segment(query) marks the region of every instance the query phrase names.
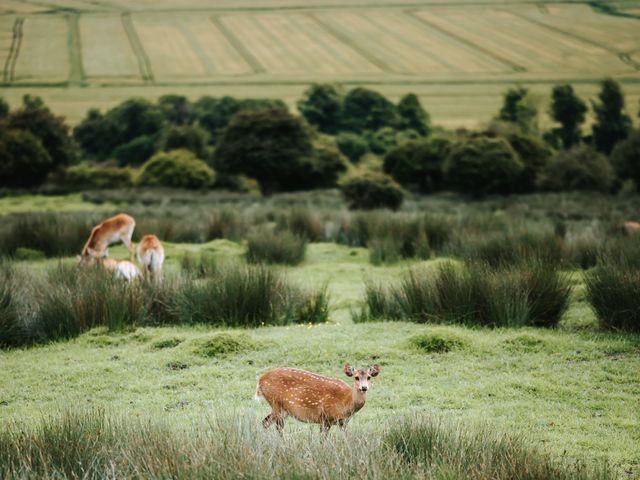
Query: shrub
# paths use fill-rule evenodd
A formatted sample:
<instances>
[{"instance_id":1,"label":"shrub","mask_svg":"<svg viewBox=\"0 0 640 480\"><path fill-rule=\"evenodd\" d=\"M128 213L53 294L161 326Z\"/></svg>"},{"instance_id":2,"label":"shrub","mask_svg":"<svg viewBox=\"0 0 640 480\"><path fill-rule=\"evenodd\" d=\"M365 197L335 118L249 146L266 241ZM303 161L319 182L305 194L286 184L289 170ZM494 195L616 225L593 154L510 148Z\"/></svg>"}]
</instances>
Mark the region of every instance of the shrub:
<instances>
[{"instance_id":1,"label":"shrub","mask_svg":"<svg viewBox=\"0 0 640 480\"><path fill-rule=\"evenodd\" d=\"M214 168L225 174L242 174L257 180L264 192L301 189L301 185L308 185L309 175L315 172L310 171L308 160L314 155L310 136L302 121L292 115L285 109L266 109L268 110L241 111L233 117L219 143L214 155Z\"/></svg>"},{"instance_id":2,"label":"shrub","mask_svg":"<svg viewBox=\"0 0 640 480\"><path fill-rule=\"evenodd\" d=\"M276 264L297 265L303 261L306 253L307 241L302 238L297 236L290 232L285 231L276 233L259 232L248 239L246 256L248 263L261 263Z\"/></svg>"},{"instance_id":3,"label":"shrub","mask_svg":"<svg viewBox=\"0 0 640 480\"><path fill-rule=\"evenodd\" d=\"M586 146L580 146L567 151L558 152L540 172L537 182L538 187L543 190L552 191L587 190L609 192L614 180L614 173L611 165L607 157Z\"/></svg>"},{"instance_id":4,"label":"shrub","mask_svg":"<svg viewBox=\"0 0 640 480\"><path fill-rule=\"evenodd\" d=\"M85 163L67 167L62 177L61 182L67 187L78 189L116 189L129 187L133 185L133 175L131 169L110 166L92 165Z\"/></svg>"},{"instance_id":5,"label":"shrub","mask_svg":"<svg viewBox=\"0 0 640 480\"><path fill-rule=\"evenodd\" d=\"M640 310L637 299L640 294L640 272L635 264L623 255L617 258L610 256L605 256L593 270L586 274L586 296L600 323L603 328L623 330L638 333L640 332Z\"/></svg>"},{"instance_id":6,"label":"shrub","mask_svg":"<svg viewBox=\"0 0 640 480\"><path fill-rule=\"evenodd\" d=\"M277 230L288 230L296 236L307 240L313 242L322 240L324 233L324 226L322 220L315 214L308 209L295 207L278 217L277 222Z\"/></svg>"},{"instance_id":7,"label":"shrub","mask_svg":"<svg viewBox=\"0 0 640 480\"><path fill-rule=\"evenodd\" d=\"M302 98L297 102L298 111L302 114L309 123L316 126L322 132L331 134L336 132L340 124L340 117L342 106L342 94L336 86L328 84L313 84L304 93ZM347 156L349 155L343 151Z\"/></svg>"},{"instance_id":8,"label":"shrub","mask_svg":"<svg viewBox=\"0 0 640 480\"><path fill-rule=\"evenodd\" d=\"M196 354L207 357L219 357L255 350L258 346L247 334L231 334L221 333L200 341L195 350Z\"/></svg>"},{"instance_id":9,"label":"shrub","mask_svg":"<svg viewBox=\"0 0 640 480\"><path fill-rule=\"evenodd\" d=\"M383 155L398 145L398 132L394 129L390 127L385 127L373 132L367 132L366 136L369 148L374 154Z\"/></svg>"},{"instance_id":10,"label":"shrub","mask_svg":"<svg viewBox=\"0 0 640 480\"><path fill-rule=\"evenodd\" d=\"M441 265L434 273L423 270L411 270L400 283L387 289L373 284L367 285L365 305L360 313L355 314L354 321L364 321L376 319L409 320L421 323L458 323L489 326L517 326L530 325L551 327L556 325L568 307L571 288L568 278L558 272L556 267L543 262L532 262L526 266L491 268L484 264L474 263L465 268L449 264Z\"/></svg>"},{"instance_id":11,"label":"shrub","mask_svg":"<svg viewBox=\"0 0 640 480\"><path fill-rule=\"evenodd\" d=\"M169 151L181 149L189 150L197 157L203 160L207 159L209 155L207 144L208 143L207 134L202 128L192 125L172 125L165 130L161 139L161 147L163 151Z\"/></svg>"},{"instance_id":12,"label":"shrub","mask_svg":"<svg viewBox=\"0 0 640 480\"><path fill-rule=\"evenodd\" d=\"M363 175L352 176L344 181L340 187L343 194L351 209L363 209L386 208L397 210L402 203L404 195L400 186L389 176L381 173L373 172L365 172Z\"/></svg>"},{"instance_id":13,"label":"shrub","mask_svg":"<svg viewBox=\"0 0 640 480\"><path fill-rule=\"evenodd\" d=\"M120 166L132 166L136 167L141 165L151 158L157 152L156 141L152 136L143 135L133 139L128 142L118 145L113 151L113 155Z\"/></svg>"},{"instance_id":14,"label":"shrub","mask_svg":"<svg viewBox=\"0 0 640 480\"><path fill-rule=\"evenodd\" d=\"M161 186L196 189L209 187L213 183L215 176L214 171L204 162L198 159L190 152L186 150L178 150L170 152L156 154L147 162L142 167L138 181L139 184L145 186Z\"/></svg>"},{"instance_id":15,"label":"shrub","mask_svg":"<svg viewBox=\"0 0 640 480\"><path fill-rule=\"evenodd\" d=\"M423 108L418 98L415 94L410 93L403 96L398 103L397 109L400 119L399 124L400 128L413 130L424 136L429 134L430 130L430 118L428 113Z\"/></svg>"},{"instance_id":16,"label":"shrub","mask_svg":"<svg viewBox=\"0 0 640 480\"><path fill-rule=\"evenodd\" d=\"M347 130L359 132L367 130L372 131L376 131L384 127L394 127L398 125L399 117L395 106L387 99L377 92L363 88L355 88L348 92L343 101L341 117L341 126Z\"/></svg>"},{"instance_id":17,"label":"shrub","mask_svg":"<svg viewBox=\"0 0 640 480\"><path fill-rule=\"evenodd\" d=\"M360 159L368 150L368 144L361 136L354 133L346 132L342 132L337 135L336 140L337 145L341 152L352 162L357 163Z\"/></svg>"},{"instance_id":18,"label":"shrub","mask_svg":"<svg viewBox=\"0 0 640 480\"><path fill-rule=\"evenodd\" d=\"M432 137L427 140L423 140L408 142L389 151L385 157L383 166L385 173L389 174L402 185L411 187L425 193L437 191L443 187L442 172L443 164L449 153L451 146L451 141L443 137Z\"/></svg>"},{"instance_id":19,"label":"shrub","mask_svg":"<svg viewBox=\"0 0 640 480\"><path fill-rule=\"evenodd\" d=\"M195 323L234 326L256 327L262 325L281 325L296 322L305 323L326 321L328 317L327 298L325 291L307 293L300 291L287 283L283 277L275 272L262 266L229 266L220 269L215 277L195 282L184 283L175 296L175 311L178 323ZM304 313L313 313L317 316L308 316Z\"/></svg>"},{"instance_id":20,"label":"shrub","mask_svg":"<svg viewBox=\"0 0 640 480\"><path fill-rule=\"evenodd\" d=\"M237 212L228 208L222 208L224 209L214 210L206 227L206 241L222 238L237 241L244 237L249 229L249 226L244 218Z\"/></svg>"},{"instance_id":21,"label":"shrub","mask_svg":"<svg viewBox=\"0 0 640 480\"><path fill-rule=\"evenodd\" d=\"M192 254L187 254L181 257L180 262L180 266L182 273L197 278L204 278L213 276L218 271L217 262L214 256L206 252L202 252L198 255Z\"/></svg>"},{"instance_id":22,"label":"shrub","mask_svg":"<svg viewBox=\"0 0 640 480\"><path fill-rule=\"evenodd\" d=\"M520 193L534 192L536 185L536 178L548 163L554 151L542 140L535 136L516 132L508 134L506 137L510 144L516 152L522 162L524 167L517 182L516 191Z\"/></svg>"},{"instance_id":23,"label":"shrub","mask_svg":"<svg viewBox=\"0 0 640 480\"><path fill-rule=\"evenodd\" d=\"M37 186L43 183L47 176L55 167L53 160L38 138L28 131L13 129L6 129L4 125L0 124L0 167L0 187L21 188Z\"/></svg>"},{"instance_id":24,"label":"shrub","mask_svg":"<svg viewBox=\"0 0 640 480\"><path fill-rule=\"evenodd\" d=\"M624 179L630 179L634 181L636 186L640 185L640 130L635 130L630 133L628 138L617 143L611 153L611 162L619 178Z\"/></svg>"},{"instance_id":25,"label":"shrub","mask_svg":"<svg viewBox=\"0 0 640 480\"><path fill-rule=\"evenodd\" d=\"M505 139L499 138L490 138L481 136L461 140L453 144L449 154L443 165L443 171L445 179L449 185L460 192L479 197L492 193L511 193L514 183L522 173L524 167L517 154Z\"/></svg>"}]
</instances>

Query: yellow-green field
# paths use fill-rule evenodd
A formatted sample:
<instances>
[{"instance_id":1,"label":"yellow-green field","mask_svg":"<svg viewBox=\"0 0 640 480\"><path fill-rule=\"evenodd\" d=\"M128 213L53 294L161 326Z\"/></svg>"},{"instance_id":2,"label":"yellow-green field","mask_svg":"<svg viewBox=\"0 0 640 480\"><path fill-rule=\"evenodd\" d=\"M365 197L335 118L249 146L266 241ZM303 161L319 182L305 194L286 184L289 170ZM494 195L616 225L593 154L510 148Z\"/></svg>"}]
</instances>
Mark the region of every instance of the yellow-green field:
<instances>
[{"instance_id":1,"label":"yellow-green field","mask_svg":"<svg viewBox=\"0 0 640 480\"><path fill-rule=\"evenodd\" d=\"M516 82L531 86L543 103L553 83L576 82L580 94L593 97L600 79L610 75L622 81L632 111L636 109L640 90L640 18L636 16L640 1L613 2L617 15L605 14L585 3L527 3L519 1L491 1L465 0L453 3L388 0L369 1L231 0L177 2L173 0L126 2L120 0L8 0L0 5L0 56L3 67L3 96L15 105L24 93L40 94L57 112L66 115L73 124L79 121L90 106L105 108L133 95L153 98L166 93L179 93L195 98L203 94L282 98L292 105L309 83L317 81L370 86L394 99L410 90L420 95L436 122L447 126L472 125L487 120L499 105L501 93Z\"/></svg>"}]
</instances>

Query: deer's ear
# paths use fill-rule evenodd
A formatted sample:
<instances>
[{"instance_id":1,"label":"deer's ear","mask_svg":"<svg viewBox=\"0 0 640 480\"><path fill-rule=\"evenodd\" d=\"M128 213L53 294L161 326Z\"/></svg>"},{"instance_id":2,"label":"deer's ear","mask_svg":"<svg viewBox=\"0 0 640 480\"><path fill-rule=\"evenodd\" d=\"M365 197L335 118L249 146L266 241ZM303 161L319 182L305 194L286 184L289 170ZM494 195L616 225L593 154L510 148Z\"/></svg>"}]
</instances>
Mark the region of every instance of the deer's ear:
<instances>
[{"instance_id":1,"label":"deer's ear","mask_svg":"<svg viewBox=\"0 0 640 480\"><path fill-rule=\"evenodd\" d=\"M373 364L369 369L369 374L373 377L377 376L378 375L380 371L380 366L377 364Z\"/></svg>"},{"instance_id":2,"label":"deer's ear","mask_svg":"<svg viewBox=\"0 0 640 480\"><path fill-rule=\"evenodd\" d=\"M343 369L345 374L350 377L353 376L353 372L354 370L352 366L350 364L346 363Z\"/></svg>"}]
</instances>

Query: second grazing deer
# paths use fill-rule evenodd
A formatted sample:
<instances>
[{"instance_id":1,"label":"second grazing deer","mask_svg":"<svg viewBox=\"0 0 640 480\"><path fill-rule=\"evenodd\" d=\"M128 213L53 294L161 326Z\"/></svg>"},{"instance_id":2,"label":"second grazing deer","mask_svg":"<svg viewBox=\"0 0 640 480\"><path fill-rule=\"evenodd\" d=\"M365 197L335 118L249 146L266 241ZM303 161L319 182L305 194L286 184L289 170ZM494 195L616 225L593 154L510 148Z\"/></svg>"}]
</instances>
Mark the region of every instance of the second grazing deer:
<instances>
[{"instance_id":1,"label":"second grazing deer","mask_svg":"<svg viewBox=\"0 0 640 480\"><path fill-rule=\"evenodd\" d=\"M322 432L328 432L331 426L336 425L345 428L351 418L364 406L367 393L371 386L371 378L379 375L380 367L377 363L365 370L357 369L345 363L343 372L354 380L351 386L342 381L294 368L279 368L268 371L259 377L255 398L264 397L273 411L262 421L265 428L275 424L278 431L283 431L285 417L289 415L303 422L320 424Z\"/></svg>"},{"instance_id":2,"label":"second grazing deer","mask_svg":"<svg viewBox=\"0 0 640 480\"><path fill-rule=\"evenodd\" d=\"M161 275L161 271L165 256L163 247L157 236L153 235L145 235L139 243L137 253L139 262L143 268L144 273L146 277L154 281L160 280Z\"/></svg>"},{"instance_id":3,"label":"second grazing deer","mask_svg":"<svg viewBox=\"0 0 640 480\"><path fill-rule=\"evenodd\" d=\"M136 221L130 216L126 214L119 214L115 216L107 219L93 228L80 256L78 256L78 261L81 266L94 264L108 256L108 245L121 241L128 247L131 261L133 259L134 249L131 240Z\"/></svg>"}]
</instances>

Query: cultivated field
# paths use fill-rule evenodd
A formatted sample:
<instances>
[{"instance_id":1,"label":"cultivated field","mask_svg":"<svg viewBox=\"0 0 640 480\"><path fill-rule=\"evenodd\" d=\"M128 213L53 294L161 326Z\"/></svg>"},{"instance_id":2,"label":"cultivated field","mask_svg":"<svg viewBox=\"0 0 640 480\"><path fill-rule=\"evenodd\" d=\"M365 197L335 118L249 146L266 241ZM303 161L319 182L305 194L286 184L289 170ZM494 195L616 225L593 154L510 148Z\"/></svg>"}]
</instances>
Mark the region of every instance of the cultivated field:
<instances>
[{"instance_id":1,"label":"cultivated field","mask_svg":"<svg viewBox=\"0 0 640 480\"><path fill-rule=\"evenodd\" d=\"M235 2L173 1L135 2L65 0L45 4L29 1L3 3L0 9L0 53L3 57L3 95L16 104L24 93L36 93L75 124L86 112L85 96L91 98L94 106L106 107L135 95L153 98L164 93L181 93L193 98L205 94L281 98L292 104L310 82L337 82L349 85L370 85L392 99L411 90L421 96L436 122L449 126L472 125L488 119L497 108L501 92L518 81L540 91L540 101L546 98L551 84L564 81L577 83L585 92L591 92L598 80L609 75L621 80L630 105L636 106L640 89L640 21L633 12L638 2L618 2L612 5L617 15L603 13L584 3L530 3L514 1L479 2L472 0L443 6L441 2L359 1L342 2L317 0L312 3L280 0Z\"/></svg>"}]
</instances>

